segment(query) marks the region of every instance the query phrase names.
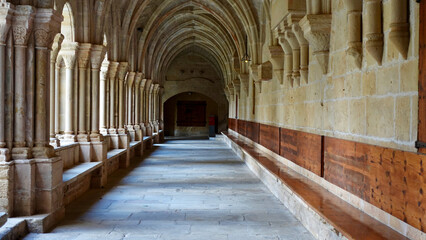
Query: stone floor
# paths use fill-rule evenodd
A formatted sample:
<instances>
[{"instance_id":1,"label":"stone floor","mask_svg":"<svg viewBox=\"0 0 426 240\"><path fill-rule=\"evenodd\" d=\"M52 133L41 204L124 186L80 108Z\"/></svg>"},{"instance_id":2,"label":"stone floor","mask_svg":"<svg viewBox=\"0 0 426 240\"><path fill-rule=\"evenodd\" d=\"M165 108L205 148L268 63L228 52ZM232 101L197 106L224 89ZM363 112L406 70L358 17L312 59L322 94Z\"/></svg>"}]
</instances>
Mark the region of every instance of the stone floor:
<instances>
[{"instance_id":1,"label":"stone floor","mask_svg":"<svg viewBox=\"0 0 426 240\"><path fill-rule=\"evenodd\" d=\"M310 234L250 171L221 140L173 140L156 146L156 150L143 161L137 158L131 168L119 171L110 177L108 186L104 189L91 190L67 208L66 217L50 234L30 234L24 239L120 239L131 240L154 239L215 240L227 239L231 240L272 239L307 240L313 238Z\"/></svg>"}]
</instances>

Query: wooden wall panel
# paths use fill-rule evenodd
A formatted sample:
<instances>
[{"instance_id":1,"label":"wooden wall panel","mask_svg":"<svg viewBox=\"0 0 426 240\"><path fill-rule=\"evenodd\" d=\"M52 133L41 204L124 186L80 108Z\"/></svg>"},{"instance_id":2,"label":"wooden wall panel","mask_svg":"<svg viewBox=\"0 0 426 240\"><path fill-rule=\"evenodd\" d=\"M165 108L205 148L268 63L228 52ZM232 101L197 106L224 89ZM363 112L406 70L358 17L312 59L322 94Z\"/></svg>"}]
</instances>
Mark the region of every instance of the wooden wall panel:
<instances>
[{"instance_id":1,"label":"wooden wall panel","mask_svg":"<svg viewBox=\"0 0 426 240\"><path fill-rule=\"evenodd\" d=\"M238 133L244 136L246 136L246 121L238 119L237 121L238 129Z\"/></svg>"},{"instance_id":2,"label":"wooden wall panel","mask_svg":"<svg viewBox=\"0 0 426 240\"><path fill-rule=\"evenodd\" d=\"M253 141L254 142L259 143L259 138L260 124L255 122L247 122L246 125L246 129L247 137Z\"/></svg>"},{"instance_id":3,"label":"wooden wall panel","mask_svg":"<svg viewBox=\"0 0 426 240\"><path fill-rule=\"evenodd\" d=\"M300 166L318 175L318 176L322 176L322 156L323 152L322 147L322 143L323 137L319 135L302 132L299 131L281 128L280 155Z\"/></svg>"},{"instance_id":4,"label":"wooden wall panel","mask_svg":"<svg viewBox=\"0 0 426 240\"><path fill-rule=\"evenodd\" d=\"M259 143L266 148L278 154L279 154L280 138L280 128L273 126L266 125L262 124L260 124L260 126Z\"/></svg>"},{"instance_id":5,"label":"wooden wall panel","mask_svg":"<svg viewBox=\"0 0 426 240\"><path fill-rule=\"evenodd\" d=\"M325 137L324 169L325 179L330 182L356 195L366 201L419 229L425 232L426 228L426 177L424 173L426 161L426 156L417 154L360 143Z\"/></svg>"},{"instance_id":6,"label":"wooden wall panel","mask_svg":"<svg viewBox=\"0 0 426 240\"><path fill-rule=\"evenodd\" d=\"M237 132L238 130L237 124L237 120L235 119L229 118L228 121L228 128L232 130Z\"/></svg>"}]
</instances>

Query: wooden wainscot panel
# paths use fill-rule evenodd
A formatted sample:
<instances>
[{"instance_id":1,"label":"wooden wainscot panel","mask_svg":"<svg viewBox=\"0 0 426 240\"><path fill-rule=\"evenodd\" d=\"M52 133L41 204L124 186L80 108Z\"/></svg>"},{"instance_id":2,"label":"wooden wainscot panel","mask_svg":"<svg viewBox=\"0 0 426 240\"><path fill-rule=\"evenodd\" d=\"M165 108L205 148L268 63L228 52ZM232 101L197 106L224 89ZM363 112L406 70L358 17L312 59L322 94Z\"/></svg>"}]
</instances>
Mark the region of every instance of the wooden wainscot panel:
<instances>
[{"instance_id":1,"label":"wooden wainscot panel","mask_svg":"<svg viewBox=\"0 0 426 240\"><path fill-rule=\"evenodd\" d=\"M259 143L266 148L278 154L279 154L280 138L280 131L279 127L272 126L261 124L260 125L260 139Z\"/></svg>"},{"instance_id":2,"label":"wooden wainscot panel","mask_svg":"<svg viewBox=\"0 0 426 240\"><path fill-rule=\"evenodd\" d=\"M424 172L426 160L426 156L415 153L407 152L360 143L330 138L326 137L325 143L324 168L325 179L338 186L356 195L366 201L415 227L423 231L426 231L426 179Z\"/></svg>"},{"instance_id":3,"label":"wooden wainscot panel","mask_svg":"<svg viewBox=\"0 0 426 240\"><path fill-rule=\"evenodd\" d=\"M259 143L259 138L260 124L255 122L247 122L246 129L247 137L250 139L254 142Z\"/></svg>"},{"instance_id":4,"label":"wooden wainscot panel","mask_svg":"<svg viewBox=\"0 0 426 240\"><path fill-rule=\"evenodd\" d=\"M280 155L300 166L320 176L322 175L322 151L323 153L322 145L323 137L319 135L307 133L289 129L281 128Z\"/></svg>"},{"instance_id":5,"label":"wooden wainscot panel","mask_svg":"<svg viewBox=\"0 0 426 240\"><path fill-rule=\"evenodd\" d=\"M229 120L228 127L229 125L229 129L230 129L237 132L238 131L237 124L237 120L235 119L230 118Z\"/></svg>"},{"instance_id":6,"label":"wooden wainscot panel","mask_svg":"<svg viewBox=\"0 0 426 240\"><path fill-rule=\"evenodd\" d=\"M238 129L238 133L241 135L246 136L246 121L238 119L237 121Z\"/></svg>"}]
</instances>

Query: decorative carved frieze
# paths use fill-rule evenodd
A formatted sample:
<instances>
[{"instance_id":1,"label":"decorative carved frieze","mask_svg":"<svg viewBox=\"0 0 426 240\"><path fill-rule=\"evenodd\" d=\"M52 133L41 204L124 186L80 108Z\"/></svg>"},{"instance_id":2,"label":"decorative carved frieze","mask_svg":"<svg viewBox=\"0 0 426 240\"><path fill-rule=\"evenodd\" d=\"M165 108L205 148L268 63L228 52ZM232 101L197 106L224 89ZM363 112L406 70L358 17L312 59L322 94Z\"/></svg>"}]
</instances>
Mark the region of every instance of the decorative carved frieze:
<instances>
[{"instance_id":1,"label":"decorative carved frieze","mask_svg":"<svg viewBox=\"0 0 426 240\"><path fill-rule=\"evenodd\" d=\"M324 74L326 74L328 69L329 57L330 39L332 14L321 14L319 15L306 15L299 23L304 33L305 38L307 39L313 51L313 53L322 69Z\"/></svg>"}]
</instances>

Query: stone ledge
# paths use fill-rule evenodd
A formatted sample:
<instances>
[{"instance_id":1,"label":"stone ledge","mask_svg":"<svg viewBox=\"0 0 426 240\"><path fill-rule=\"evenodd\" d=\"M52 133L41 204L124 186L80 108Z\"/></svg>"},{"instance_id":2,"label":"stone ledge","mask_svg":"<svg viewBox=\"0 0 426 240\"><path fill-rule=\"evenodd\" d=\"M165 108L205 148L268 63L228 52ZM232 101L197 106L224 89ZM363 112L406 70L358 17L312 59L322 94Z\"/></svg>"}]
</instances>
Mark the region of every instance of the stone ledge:
<instances>
[{"instance_id":1,"label":"stone ledge","mask_svg":"<svg viewBox=\"0 0 426 240\"><path fill-rule=\"evenodd\" d=\"M120 156L121 155L125 154L127 150L128 149L115 149L108 151L107 156L107 160L109 160Z\"/></svg>"},{"instance_id":2,"label":"stone ledge","mask_svg":"<svg viewBox=\"0 0 426 240\"><path fill-rule=\"evenodd\" d=\"M265 184L270 190L302 223L317 239L365 239L366 236L376 239L408 239L397 232L349 204L315 182L305 177L286 166L264 152L252 146L250 143L235 137L224 134L225 140L237 154L241 158L245 161L248 166Z\"/></svg>"},{"instance_id":3,"label":"stone ledge","mask_svg":"<svg viewBox=\"0 0 426 240\"><path fill-rule=\"evenodd\" d=\"M82 163L73 167L73 168L64 171L63 174L63 182L67 185L72 182L77 180L79 177L83 177L92 172L96 169L102 166L102 162L92 162L88 163Z\"/></svg>"},{"instance_id":4,"label":"stone ledge","mask_svg":"<svg viewBox=\"0 0 426 240\"><path fill-rule=\"evenodd\" d=\"M0 230L0 239L5 240L11 240L20 239L24 237L28 232L27 225L25 219L21 218L9 218L6 223L6 224L1 227Z\"/></svg>"},{"instance_id":5,"label":"stone ledge","mask_svg":"<svg viewBox=\"0 0 426 240\"><path fill-rule=\"evenodd\" d=\"M130 149L134 148L143 143L143 141L133 141L129 143L129 147Z\"/></svg>"},{"instance_id":6,"label":"stone ledge","mask_svg":"<svg viewBox=\"0 0 426 240\"><path fill-rule=\"evenodd\" d=\"M7 221L8 217L8 214L4 212L0 212L0 227L4 225Z\"/></svg>"}]
</instances>

